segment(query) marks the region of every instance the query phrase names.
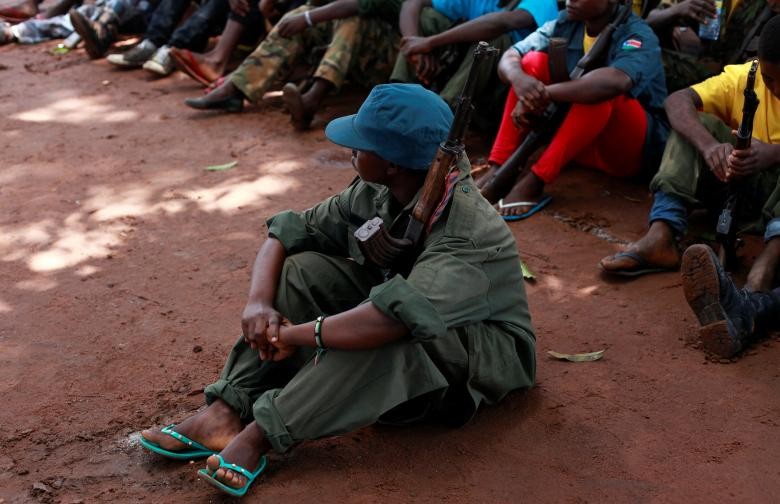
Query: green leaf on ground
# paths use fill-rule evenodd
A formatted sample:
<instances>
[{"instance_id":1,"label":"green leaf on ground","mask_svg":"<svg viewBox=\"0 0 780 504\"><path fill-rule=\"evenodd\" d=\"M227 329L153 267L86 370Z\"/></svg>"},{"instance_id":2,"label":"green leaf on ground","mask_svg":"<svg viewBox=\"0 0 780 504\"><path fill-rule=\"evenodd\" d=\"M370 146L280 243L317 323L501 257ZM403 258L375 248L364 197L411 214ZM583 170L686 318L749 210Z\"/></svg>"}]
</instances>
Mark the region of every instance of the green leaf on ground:
<instances>
[{"instance_id":1,"label":"green leaf on ground","mask_svg":"<svg viewBox=\"0 0 780 504\"><path fill-rule=\"evenodd\" d=\"M236 160L223 164L206 166L205 171L224 171L229 170L233 168L239 163Z\"/></svg>"},{"instance_id":2,"label":"green leaf on ground","mask_svg":"<svg viewBox=\"0 0 780 504\"><path fill-rule=\"evenodd\" d=\"M529 280L535 280L536 278L534 274L530 269L525 262L521 260L520 262L522 275L524 279Z\"/></svg>"},{"instance_id":3,"label":"green leaf on ground","mask_svg":"<svg viewBox=\"0 0 780 504\"><path fill-rule=\"evenodd\" d=\"M70 52L70 49L62 44L58 44L58 46L57 46L51 50L52 53L56 55L62 55L66 54Z\"/></svg>"},{"instance_id":4,"label":"green leaf on ground","mask_svg":"<svg viewBox=\"0 0 780 504\"><path fill-rule=\"evenodd\" d=\"M594 352L573 354L567 354L556 352L551 350L547 352L553 358L561 360L566 360L572 362L584 362L595 361L601 359L604 354L606 349Z\"/></svg>"}]
</instances>

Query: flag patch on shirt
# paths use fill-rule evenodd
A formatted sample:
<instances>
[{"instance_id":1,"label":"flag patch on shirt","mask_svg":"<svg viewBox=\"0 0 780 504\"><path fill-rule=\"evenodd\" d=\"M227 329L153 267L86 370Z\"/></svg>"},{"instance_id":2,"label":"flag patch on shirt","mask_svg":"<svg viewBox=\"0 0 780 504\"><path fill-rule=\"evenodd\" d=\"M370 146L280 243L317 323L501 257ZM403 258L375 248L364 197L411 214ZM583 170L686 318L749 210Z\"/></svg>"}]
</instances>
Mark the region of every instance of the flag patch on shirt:
<instances>
[{"instance_id":1,"label":"flag patch on shirt","mask_svg":"<svg viewBox=\"0 0 780 504\"><path fill-rule=\"evenodd\" d=\"M630 51L640 49L642 46L642 41L637 39L629 39L624 41L621 48L623 50Z\"/></svg>"}]
</instances>

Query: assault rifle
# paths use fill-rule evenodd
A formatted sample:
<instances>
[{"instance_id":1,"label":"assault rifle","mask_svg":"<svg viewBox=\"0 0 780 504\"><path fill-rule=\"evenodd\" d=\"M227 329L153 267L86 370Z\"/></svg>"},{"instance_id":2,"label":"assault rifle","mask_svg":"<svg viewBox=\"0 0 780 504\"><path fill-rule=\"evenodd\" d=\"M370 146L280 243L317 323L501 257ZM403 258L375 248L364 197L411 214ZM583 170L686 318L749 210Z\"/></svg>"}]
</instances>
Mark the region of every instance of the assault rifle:
<instances>
[{"instance_id":1,"label":"assault rifle","mask_svg":"<svg viewBox=\"0 0 780 504\"><path fill-rule=\"evenodd\" d=\"M390 270L391 274L408 271L416 258L416 254L425 237L429 223L434 211L441 201L445 191L445 179L464 153L463 141L474 109L472 102L477 78L481 66L498 50L485 42L480 42L475 49L473 62L463 90L457 100L453 121L447 139L439 147L426 177L418 199L410 214L402 216L393 223L392 230L387 230L379 216L364 223L354 234L365 257L380 268ZM405 232L401 238L393 236L392 231L402 224L406 220Z\"/></svg>"},{"instance_id":2,"label":"assault rifle","mask_svg":"<svg viewBox=\"0 0 780 504\"><path fill-rule=\"evenodd\" d=\"M726 203L718 219L716 227L716 239L720 246L718 254L719 259L724 268L728 270L736 263L737 258L736 251L743 243L736 235L736 224L735 220L738 202L739 182L730 182L729 187L729 192ZM744 99L741 123L736 133L736 140L734 148L739 151L750 147L755 113L760 102L754 90L756 75L758 68L758 60L754 60L749 70L746 86L744 92Z\"/></svg>"},{"instance_id":3,"label":"assault rifle","mask_svg":"<svg viewBox=\"0 0 780 504\"><path fill-rule=\"evenodd\" d=\"M549 142L562 122L569 110L569 103L551 103L539 119L538 126L528 133L522 143L498 170L484 188L482 193L491 195L496 201L504 196L510 189L519 172L525 165L531 155L541 146ZM597 38L592 47L579 61L568 77L572 81L580 78L586 73L596 68L602 64L611 42L611 38L618 26L627 21L632 9L632 1L626 1L619 8L613 21L604 28Z\"/></svg>"}]
</instances>

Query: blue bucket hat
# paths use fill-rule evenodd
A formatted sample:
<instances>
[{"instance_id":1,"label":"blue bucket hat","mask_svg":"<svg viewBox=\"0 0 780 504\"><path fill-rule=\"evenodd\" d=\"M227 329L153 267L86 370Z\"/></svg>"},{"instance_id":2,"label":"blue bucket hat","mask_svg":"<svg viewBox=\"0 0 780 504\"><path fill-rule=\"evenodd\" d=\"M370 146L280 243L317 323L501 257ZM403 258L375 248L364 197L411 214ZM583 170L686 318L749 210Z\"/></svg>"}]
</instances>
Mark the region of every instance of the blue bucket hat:
<instances>
[{"instance_id":1,"label":"blue bucket hat","mask_svg":"<svg viewBox=\"0 0 780 504\"><path fill-rule=\"evenodd\" d=\"M418 170L428 170L440 143L446 140L453 118L453 114L447 103L436 94L417 84L384 84L374 87L356 114L335 119L328 124L325 130L326 137L334 143L348 148L365 151L371 151L380 157L401 167Z\"/></svg>"}]
</instances>

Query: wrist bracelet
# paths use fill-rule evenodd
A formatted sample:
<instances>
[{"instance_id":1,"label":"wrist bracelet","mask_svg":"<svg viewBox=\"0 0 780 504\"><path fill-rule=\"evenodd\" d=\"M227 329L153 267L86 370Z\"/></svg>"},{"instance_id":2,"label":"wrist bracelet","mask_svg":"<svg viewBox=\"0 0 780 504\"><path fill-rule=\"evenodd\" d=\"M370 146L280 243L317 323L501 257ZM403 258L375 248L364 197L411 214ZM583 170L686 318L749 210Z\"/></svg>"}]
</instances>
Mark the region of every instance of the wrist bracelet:
<instances>
[{"instance_id":1,"label":"wrist bracelet","mask_svg":"<svg viewBox=\"0 0 780 504\"><path fill-rule=\"evenodd\" d=\"M321 315L316 318L315 322L314 331L314 335L315 343L317 347L315 356L314 361L314 365L317 365L321 356L327 349L324 345L321 332L322 330L322 325L325 318L325 315Z\"/></svg>"},{"instance_id":2,"label":"wrist bracelet","mask_svg":"<svg viewBox=\"0 0 780 504\"><path fill-rule=\"evenodd\" d=\"M308 11L308 10L304 12L304 17L306 22L309 27L312 27L313 25L313 20L312 22L310 11Z\"/></svg>"}]
</instances>

